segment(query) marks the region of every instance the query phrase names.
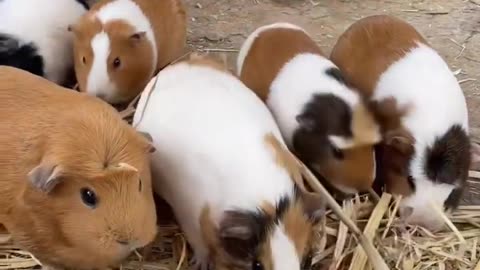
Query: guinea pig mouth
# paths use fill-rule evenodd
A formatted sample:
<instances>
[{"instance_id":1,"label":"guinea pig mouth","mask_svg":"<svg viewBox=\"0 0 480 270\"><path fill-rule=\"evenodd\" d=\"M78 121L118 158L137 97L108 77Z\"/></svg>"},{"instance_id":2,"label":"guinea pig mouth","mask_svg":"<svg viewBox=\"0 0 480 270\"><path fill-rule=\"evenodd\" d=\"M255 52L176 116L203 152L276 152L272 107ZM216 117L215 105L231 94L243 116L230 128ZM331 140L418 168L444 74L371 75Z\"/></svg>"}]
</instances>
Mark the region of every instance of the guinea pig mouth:
<instances>
[{"instance_id":1,"label":"guinea pig mouth","mask_svg":"<svg viewBox=\"0 0 480 270\"><path fill-rule=\"evenodd\" d=\"M310 168L311 171L319 181L335 199L340 201L353 198L356 194L346 193L337 188L332 184L322 175L316 169L312 168Z\"/></svg>"}]
</instances>

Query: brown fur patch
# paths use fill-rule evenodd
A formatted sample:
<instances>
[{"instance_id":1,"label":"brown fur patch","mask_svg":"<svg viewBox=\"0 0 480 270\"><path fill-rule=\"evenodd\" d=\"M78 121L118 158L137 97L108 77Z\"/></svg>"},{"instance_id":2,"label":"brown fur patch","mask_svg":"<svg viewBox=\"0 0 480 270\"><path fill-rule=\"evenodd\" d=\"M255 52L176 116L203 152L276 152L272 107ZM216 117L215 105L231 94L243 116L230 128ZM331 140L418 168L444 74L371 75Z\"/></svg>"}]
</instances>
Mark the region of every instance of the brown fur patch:
<instances>
[{"instance_id":1,"label":"brown fur patch","mask_svg":"<svg viewBox=\"0 0 480 270\"><path fill-rule=\"evenodd\" d=\"M417 46L416 42L427 44L426 40L410 25L403 21L387 15L377 15L364 18L359 20L350 26L339 38L331 53L331 59L342 71L347 82L359 90L364 96L369 97L372 95L381 74L393 63L400 59L411 49Z\"/></svg>"},{"instance_id":2,"label":"brown fur patch","mask_svg":"<svg viewBox=\"0 0 480 270\"><path fill-rule=\"evenodd\" d=\"M304 209L300 203L296 203L295 205L290 208L286 211L282 220L285 227L285 231L286 233L294 244L297 251L299 257L302 258L309 251L310 247L310 241L312 237L313 224L306 219L302 218L305 214Z\"/></svg>"},{"instance_id":3,"label":"brown fur patch","mask_svg":"<svg viewBox=\"0 0 480 270\"><path fill-rule=\"evenodd\" d=\"M294 182L303 189L305 189L304 182L301 173L301 166L292 155L288 149L280 143L280 141L271 133L267 133L264 138L266 144L271 147L274 152L274 154L277 164L281 167L285 168Z\"/></svg>"},{"instance_id":4,"label":"brown fur patch","mask_svg":"<svg viewBox=\"0 0 480 270\"><path fill-rule=\"evenodd\" d=\"M147 141L132 128L122 121L115 110L100 100L66 89L22 70L0 66L0 112L5 118L3 122L11 128L0 134L0 184L0 216L7 216L2 221L11 234L16 244L30 252L43 263L58 267L87 269L107 267L118 263L131 251L126 245L123 249L116 240L127 241L133 246L138 247L153 241L156 233L156 218L152 193ZM48 195L32 186L25 177L32 169L41 164L60 167L61 181ZM84 187L96 192L98 202L94 211L82 202L81 191ZM128 163L139 171L111 169L120 163ZM85 261L85 255L90 259Z\"/></svg>"},{"instance_id":5,"label":"brown fur patch","mask_svg":"<svg viewBox=\"0 0 480 270\"><path fill-rule=\"evenodd\" d=\"M285 28L272 28L260 33L253 43L244 61L240 78L246 86L253 90L264 102L267 99L270 91L270 86L280 70L287 62L300 53L311 53L323 56L323 53L316 43L304 32L300 30Z\"/></svg>"},{"instance_id":6,"label":"brown fur patch","mask_svg":"<svg viewBox=\"0 0 480 270\"><path fill-rule=\"evenodd\" d=\"M363 103L359 103L356 107L353 108L352 117L351 128L353 135L353 147L369 145L373 145L381 141L381 137L379 127L374 117L371 113L366 107Z\"/></svg>"}]
</instances>

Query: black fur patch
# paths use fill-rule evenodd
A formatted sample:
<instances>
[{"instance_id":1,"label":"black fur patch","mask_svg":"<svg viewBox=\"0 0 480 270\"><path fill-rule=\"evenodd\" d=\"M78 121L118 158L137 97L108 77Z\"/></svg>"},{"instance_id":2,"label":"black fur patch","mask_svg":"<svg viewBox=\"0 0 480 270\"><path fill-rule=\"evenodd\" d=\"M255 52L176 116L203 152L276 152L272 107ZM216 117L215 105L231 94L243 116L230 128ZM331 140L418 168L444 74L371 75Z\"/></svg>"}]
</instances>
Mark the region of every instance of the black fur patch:
<instances>
[{"instance_id":1,"label":"black fur patch","mask_svg":"<svg viewBox=\"0 0 480 270\"><path fill-rule=\"evenodd\" d=\"M38 49L33 43L23 44L17 39L10 35L0 34L0 65L9 66L15 67L29 72L39 76L44 76L44 61L42 56L38 54Z\"/></svg>"},{"instance_id":2,"label":"black fur patch","mask_svg":"<svg viewBox=\"0 0 480 270\"><path fill-rule=\"evenodd\" d=\"M444 209L447 210L452 210L456 208L459 204L462 197L464 191L464 187L460 187L453 190L449 195L444 203Z\"/></svg>"},{"instance_id":3,"label":"black fur patch","mask_svg":"<svg viewBox=\"0 0 480 270\"><path fill-rule=\"evenodd\" d=\"M294 151L299 157L303 161L307 164L324 160L336 152L328 140L328 136L333 135L348 137L353 136L351 128L352 112L349 106L341 99L331 94L323 94L321 95L315 95L309 103L305 106L304 111L296 118L300 125L294 133L292 142Z\"/></svg>"},{"instance_id":4,"label":"black fur patch","mask_svg":"<svg viewBox=\"0 0 480 270\"><path fill-rule=\"evenodd\" d=\"M265 242L269 231L274 224L272 217L271 217L260 211L227 211L225 214L221 224L220 225L220 231L227 229L230 226L236 226L240 225L245 226L251 231L251 236L246 239L242 239L234 237L221 237L221 244L223 248L231 257L243 260L253 260L256 256L257 250L261 243Z\"/></svg>"},{"instance_id":5,"label":"black fur patch","mask_svg":"<svg viewBox=\"0 0 480 270\"><path fill-rule=\"evenodd\" d=\"M335 67L331 67L325 71L325 74L333 78L337 81L343 84L346 84L346 81L342 73L339 68Z\"/></svg>"},{"instance_id":6,"label":"black fur patch","mask_svg":"<svg viewBox=\"0 0 480 270\"><path fill-rule=\"evenodd\" d=\"M463 185L468 177L468 171L470 164L470 141L468 136L461 126L457 125L454 125L441 137L434 142L433 146L426 149L424 169L427 176L435 182L449 184L456 184Z\"/></svg>"},{"instance_id":7,"label":"black fur patch","mask_svg":"<svg viewBox=\"0 0 480 270\"><path fill-rule=\"evenodd\" d=\"M88 3L84 0L74 0L83 6L86 10L89 10L90 7L89 7Z\"/></svg>"},{"instance_id":8,"label":"black fur patch","mask_svg":"<svg viewBox=\"0 0 480 270\"><path fill-rule=\"evenodd\" d=\"M275 225L278 225L283 216L292 203L292 199L287 196L283 196L277 203L275 211L275 216L273 217L259 209L255 211L235 211L235 210L226 212L220 226L220 231L224 230L230 226L242 225L249 227L252 236L247 239L243 239L228 237L221 237L221 244L224 250L232 257L241 260L254 260L258 254L260 245L266 241L269 234ZM296 195L294 200L298 199Z\"/></svg>"}]
</instances>

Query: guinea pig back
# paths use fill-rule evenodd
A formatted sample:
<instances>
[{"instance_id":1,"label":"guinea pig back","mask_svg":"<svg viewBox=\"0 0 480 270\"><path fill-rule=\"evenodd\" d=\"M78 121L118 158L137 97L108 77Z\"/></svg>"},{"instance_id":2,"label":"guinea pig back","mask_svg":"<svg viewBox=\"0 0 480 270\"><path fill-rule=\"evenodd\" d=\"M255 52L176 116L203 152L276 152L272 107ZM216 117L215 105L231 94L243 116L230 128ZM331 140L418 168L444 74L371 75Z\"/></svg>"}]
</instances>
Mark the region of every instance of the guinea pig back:
<instances>
[{"instance_id":1,"label":"guinea pig back","mask_svg":"<svg viewBox=\"0 0 480 270\"><path fill-rule=\"evenodd\" d=\"M441 56L432 48L415 28L402 20L389 16L380 15L364 18L354 23L341 35L332 51L331 59L342 71L347 82L357 89L369 101L383 132L383 142L378 148L378 178L385 183L387 191L404 196L400 210L403 218L410 223L423 225L432 229L440 228L443 222L432 208L432 203L437 204L439 208L453 209L457 206L467 178L471 158L470 143L468 132L468 113L464 95L455 77Z\"/></svg>"},{"instance_id":2,"label":"guinea pig back","mask_svg":"<svg viewBox=\"0 0 480 270\"><path fill-rule=\"evenodd\" d=\"M345 193L352 193L369 190L375 178L375 161L373 145L380 140L379 129L372 115L358 94L345 84L341 72L323 53L307 32L298 26L287 23L276 23L259 27L249 36L241 48L237 62L237 71L241 80L263 100L272 112L287 144L299 157L305 163L324 178L327 184Z\"/></svg>"},{"instance_id":3,"label":"guinea pig back","mask_svg":"<svg viewBox=\"0 0 480 270\"><path fill-rule=\"evenodd\" d=\"M75 35L74 44L75 70L80 90L101 98L110 103L115 104L128 102L140 93L154 74L171 62L182 55L186 41L186 15L181 0L101 0L75 24L69 28Z\"/></svg>"},{"instance_id":4,"label":"guinea pig back","mask_svg":"<svg viewBox=\"0 0 480 270\"><path fill-rule=\"evenodd\" d=\"M100 100L62 88L42 78L16 68L0 67L0 112L4 129L0 136L0 221L5 226L19 246L31 253L45 266L80 269L100 269L116 265L134 250L151 242L156 234L156 215L152 192L149 164L149 153L153 149L147 139L123 122L114 109Z\"/></svg>"},{"instance_id":5,"label":"guinea pig back","mask_svg":"<svg viewBox=\"0 0 480 270\"><path fill-rule=\"evenodd\" d=\"M18 0L1 0L0 5L0 65L10 66L22 69L62 85L66 85L71 82L69 77L73 72L73 45L72 35L68 31L68 26L76 21L89 9L84 1L76 0L56 0L54 5L48 4L42 1Z\"/></svg>"},{"instance_id":6,"label":"guinea pig back","mask_svg":"<svg viewBox=\"0 0 480 270\"><path fill-rule=\"evenodd\" d=\"M288 150L270 113L260 99L233 75L209 58L195 57L164 68L150 84L149 90L143 92L133 122L139 130L151 134L157 151L152 155L152 171L155 181L155 190L173 207L175 215L194 251L194 258L198 266L222 270L279 269L299 270L308 266L311 252L311 242L314 238L313 229L323 211L323 201L318 195L305 192L297 184L301 179L299 165Z\"/></svg>"}]
</instances>

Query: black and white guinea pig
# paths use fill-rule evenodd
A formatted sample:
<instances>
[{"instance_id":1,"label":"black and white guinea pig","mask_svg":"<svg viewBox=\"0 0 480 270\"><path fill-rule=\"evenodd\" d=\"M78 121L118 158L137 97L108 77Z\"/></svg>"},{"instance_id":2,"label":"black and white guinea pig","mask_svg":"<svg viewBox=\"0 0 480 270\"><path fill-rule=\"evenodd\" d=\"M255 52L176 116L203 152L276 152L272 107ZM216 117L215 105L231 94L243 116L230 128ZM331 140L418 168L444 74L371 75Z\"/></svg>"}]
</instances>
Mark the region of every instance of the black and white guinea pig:
<instances>
[{"instance_id":1,"label":"black and white guinea pig","mask_svg":"<svg viewBox=\"0 0 480 270\"><path fill-rule=\"evenodd\" d=\"M73 54L72 35L68 30L68 25L73 23L89 9L88 4L83 0L32 1L28 0L0 0L0 65L11 66L25 70L61 85L69 84L69 76L73 75Z\"/></svg>"}]
</instances>

